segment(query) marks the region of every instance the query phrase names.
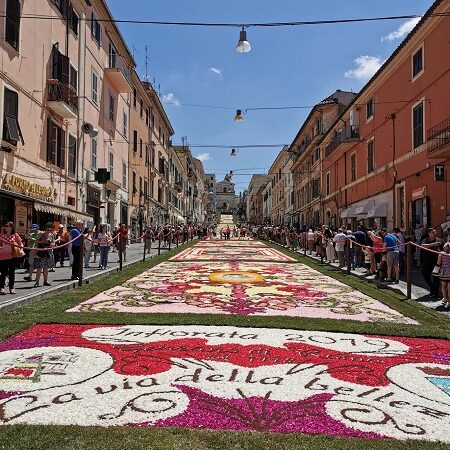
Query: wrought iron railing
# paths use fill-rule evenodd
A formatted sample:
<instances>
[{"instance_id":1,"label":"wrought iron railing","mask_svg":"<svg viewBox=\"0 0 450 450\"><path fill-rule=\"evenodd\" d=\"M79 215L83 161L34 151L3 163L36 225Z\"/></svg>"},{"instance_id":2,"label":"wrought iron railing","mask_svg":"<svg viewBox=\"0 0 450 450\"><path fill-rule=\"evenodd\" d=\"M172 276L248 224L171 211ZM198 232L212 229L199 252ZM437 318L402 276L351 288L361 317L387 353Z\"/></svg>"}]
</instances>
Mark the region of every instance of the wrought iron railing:
<instances>
[{"instance_id":1,"label":"wrought iron railing","mask_svg":"<svg viewBox=\"0 0 450 450\"><path fill-rule=\"evenodd\" d=\"M76 89L68 83L63 83L59 81L55 80L49 80L48 87L48 100L51 101L63 102L67 104L74 112L78 112L78 97Z\"/></svg>"},{"instance_id":2,"label":"wrought iron railing","mask_svg":"<svg viewBox=\"0 0 450 450\"><path fill-rule=\"evenodd\" d=\"M435 126L431 128L427 131L427 153L430 153L440 149L450 144L450 117Z\"/></svg>"},{"instance_id":3,"label":"wrought iron railing","mask_svg":"<svg viewBox=\"0 0 450 450\"><path fill-rule=\"evenodd\" d=\"M343 143L356 140L359 140L360 136L359 132L359 128L355 126L346 125L345 127L338 132L330 143L326 146L325 151L325 157L327 157L338 147Z\"/></svg>"}]
</instances>

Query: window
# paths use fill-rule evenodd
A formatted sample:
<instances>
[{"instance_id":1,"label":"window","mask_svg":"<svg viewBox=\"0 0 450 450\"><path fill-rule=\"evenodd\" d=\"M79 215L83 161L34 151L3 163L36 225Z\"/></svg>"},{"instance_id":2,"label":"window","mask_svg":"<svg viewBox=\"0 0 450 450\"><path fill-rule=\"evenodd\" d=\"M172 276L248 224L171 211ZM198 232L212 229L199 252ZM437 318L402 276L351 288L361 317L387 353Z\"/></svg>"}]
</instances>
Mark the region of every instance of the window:
<instances>
[{"instance_id":1,"label":"window","mask_svg":"<svg viewBox=\"0 0 450 450\"><path fill-rule=\"evenodd\" d=\"M369 174L375 170L375 159L374 150L375 152L374 145L374 141L372 138L367 144L367 170Z\"/></svg>"},{"instance_id":2,"label":"window","mask_svg":"<svg viewBox=\"0 0 450 450\"><path fill-rule=\"evenodd\" d=\"M149 126L149 123L150 111L148 107L146 109L146 125Z\"/></svg>"},{"instance_id":3,"label":"window","mask_svg":"<svg viewBox=\"0 0 450 450\"><path fill-rule=\"evenodd\" d=\"M99 46L101 44L101 40L102 32L101 25L94 13L92 13L91 20L91 26L92 36L96 41Z\"/></svg>"},{"instance_id":4,"label":"window","mask_svg":"<svg viewBox=\"0 0 450 450\"><path fill-rule=\"evenodd\" d=\"M110 93L109 98L109 120L113 122L114 122L115 110L115 100L114 98Z\"/></svg>"},{"instance_id":5,"label":"window","mask_svg":"<svg viewBox=\"0 0 450 450\"><path fill-rule=\"evenodd\" d=\"M127 167L126 163L123 162L122 165L122 188L125 189L127 188Z\"/></svg>"},{"instance_id":6,"label":"window","mask_svg":"<svg viewBox=\"0 0 450 450\"><path fill-rule=\"evenodd\" d=\"M331 190L330 181L330 172L329 172L327 173L326 174L326 195L330 195Z\"/></svg>"},{"instance_id":7,"label":"window","mask_svg":"<svg viewBox=\"0 0 450 450\"><path fill-rule=\"evenodd\" d=\"M109 68L115 68L117 64L117 51L113 44L110 41L109 46Z\"/></svg>"},{"instance_id":8,"label":"window","mask_svg":"<svg viewBox=\"0 0 450 450\"><path fill-rule=\"evenodd\" d=\"M161 131L161 126L159 126L158 129L158 136L159 140L161 140L162 130Z\"/></svg>"},{"instance_id":9,"label":"window","mask_svg":"<svg viewBox=\"0 0 450 450\"><path fill-rule=\"evenodd\" d=\"M143 179L141 175L139 178L139 196L143 196Z\"/></svg>"},{"instance_id":10,"label":"window","mask_svg":"<svg viewBox=\"0 0 450 450\"><path fill-rule=\"evenodd\" d=\"M96 169L97 167L97 140L96 138L92 138L91 143L91 167L92 169Z\"/></svg>"},{"instance_id":11,"label":"window","mask_svg":"<svg viewBox=\"0 0 450 450\"><path fill-rule=\"evenodd\" d=\"M146 144L145 147L145 165L148 166L149 162L149 151L148 144Z\"/></svg>"},{"instance_id":12,"label":"window","mask_svg":"<svg viewBox=\"0 0 450 450\"><path fill-rule=\"evenodd\" d=\"M19 51L20 18L20 13L21 5L19 0L6 0L6 18L5 39L15 50Z\"/></svg>"},{"instance_id":13,"label":"window","mask_svg":"<svg viewBox=\"0 0 450 450\"><path fill-rule=\"evenodd\" d=\"M141 137L139 140L139 156L142 160L143 156L143 141Z\"/></svg>"},{"instance_id":14,"label":"window","mask_svg":"<svg viewBox=\"0 0 450 450\"><path fill-rule=\"evenodd\" d=\"M16 146L19 139L23 141L22 135L20 127L18 120L18 93L7 88L4 88L4 111L3 134L3 140L8 142L15 146Z\"/></svg>"},{"instance_id":15,"label":"window","mask_svg":"<svg viewBox=\"0 0 450 450\"><path fill-rule=\"evenodd\" d=\"M144 103L142 97L140 100L140 116L142 119L144 112Z\"/></svg>"},{"instance_id":16,"label":"window","mask_svg":"<svg viewBox=\"0 0 450 450\"><path fill-rule=\"evenodd\" d=\"M148 198L148 182L146 179L144 182L144 197L147 198Z\"/></svg>"},{"instance_id":17,"label":"window","mask_svg":"<svg viewBox=\"0 0 450 450\"><path fill-rule=\"evenodd\" d=\"M114 165L114 155L112 151L110 151L109 154L109 167L110 177L111 181L113 179Z\"/></svg>"},{"instance_id":18,"label":"window","mask_svg":"<svg viewBox=\"0 0 450 450\"><path fill-rule=\"evenodd\" d=\"M374 98L371 98L366 104L366 119L367 119L371 118L374 114L374 108L375 104L374 102Z\"/></svg>"},{"instance_id":19,"label":"window","mask_svg":"<svg viewBox=\"0 0 450 450\"><path fill-rule=\"evenodd\" d=\"M353 153L350 158L350 166L351 182L356 181L356 153Z\"/></svg>"},{"instance_id":20,"label":"window","mask_svg":"<svg viewBox=\"0 0 450 450\"><path fill-rule=\"evenodd\" d=\"M227 192L227 188L225 186L223 189L224 194L225 193Z\"/></svg>"},{"instance_id":21,"label":"window","mask_svg":"<svg viewBox=\"0 0 450 450\"><path fill-rule=\"evenodd\" d=\"M413 56L412 61L412 72L413 78L415 77L422 72L423 68L423 49L422 47L416 51Z\"/></svg>"},{"instance_id":22,"label":"window","mask_svg":"<svg viewBox=\"0 0 450 450\"><path fill-rule=\"evenodd\" d=\"M423 106L423 102L421 102L413 108L413 148L415 149L424 143L424 121L423 112L424 114Z\"/></svg>"},{"instance_id":23,"label":"window","mask_svg":"<svg viewBox=\"0 0 450 450\"><path fill-rule=\"evenodd\" d=\"M123 112L123 133L125 137L128 137L128 116L125 110Z\"/></svg>"},{"instance_id":24,"label":"window","mask_svg":"<svg viewBox=\"0 0 450 450\"><path fill-rule=\"evenodd\" d=\"M79 22L79 17L77 13L73 8L74 7L70 6L70 17L69 19L71 31L72 30L76 36L78 36Z\"/></svg>"},{"instance_id":25,"label":"window","mask_svg":"<svg viewBox=\"0 0 450 450\"><path fill-rule=\"evenodd\" d=\"M137 130L133 130L133 152L136 153L137 151L137 143L138 139Z\"/></svg>"},{"instance_id":26,"label":"window","mask_svg":"<svg viewBox=\"0 0 450 450\"><path fill-rule=\"evenodd\" d=\"M66 147L65 136L65 131L58 125L50 119L48 119L47 126L47 162L48 162L63 169L65 168L65 151Z\"/></svg>"},{"instance_id":27,"label":"window","mask_svg":"<svg viewBox=\"0 0 450 450\"><path fill-rule=\"evenodd\" d=\"M136 173L137 172L133 171L132 176L132 187L133 193L134 195L137 191L136 182Z\"/></svg>"},{"instance_id":28,"label":"window","mask_svg":"<svg viewBox=\"0 0 450 450\"><path fill-rule=\"evenodd\" d=\"M75 94L78 93L78 73L76 69L76 68L71 65L70 64L69 75L69 83L71 87L72 90Z\"/></svg>"},{"instance_id":29,"label":"window","mask_svg":"<svg viewBox=\"0 0 450 450\"><path fill-rule=\"evenodd\" d=\"M73 175L77 174L76 173L77 163L77 141L76 137L70 134L69 133L68 152L68 172Z\"/></svg>"},{"instance_id":30,"label":"window","mask_svg":"<svg viewBox=\"0 0 450 450\"><path fill-rule=\"evenodd\" d=\"M94 69L92 72L92 101L96 104L98 104L98 75L96 71Z\"/></svg>"}]
</instances>

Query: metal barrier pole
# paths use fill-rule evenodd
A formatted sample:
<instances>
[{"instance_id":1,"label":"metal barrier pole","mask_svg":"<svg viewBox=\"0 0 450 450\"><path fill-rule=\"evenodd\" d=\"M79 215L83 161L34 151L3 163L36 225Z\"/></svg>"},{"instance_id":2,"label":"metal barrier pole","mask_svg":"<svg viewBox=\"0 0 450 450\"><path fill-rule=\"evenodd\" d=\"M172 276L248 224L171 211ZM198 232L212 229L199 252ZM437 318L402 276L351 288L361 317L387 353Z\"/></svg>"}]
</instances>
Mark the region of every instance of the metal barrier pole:
<instances>
[{"instance_id":1,"label":"metal barrier pole","mask_svg":"<svg viewBox=\"0 0 450 450\"><path fill-rule=\"evenodd\" d=\"M121 232L119 232L119 241L118 239L119 247L119 270L122 271L123 269L123 256L122 251L123 237Z\"/></svg>"},{"instance_id":2,"label":"metal barrier pole","mask_svg":"<svg viewBox=\"0 0 450 450\"><path fill-rule=\"evenodd\" d=\"M143 262L145 262L146 258L147 243L148 241L146 233L144 236L143 257Z\"/></svg>"},{"instance_id":3,"label":"metal barrier pole","mask_svg":"<svg viewBox=\"0 0 450 450\"><path fill-rule=\"evenodd\" d=\"M348 248L347 257L347 274L349 274L351 273L351 269L352 263L351 259L352 241L353 240L349 239L347 240L348 244L347 250Z\"/></svg>"},{"instance_id":4,"label":"metal barrier pole","mask_svg":"<svg viewBox=\"0 0 450 450\"><path fill-rule=\"evenodd\" d=\"M78 286L82 287L83 283L84 261L84 246L85 238L84 234L81 234L80 243L80 248L79 253L80 251L79 264L79 275Z\"/></svg>"},{"instance_id":5,"label":"metal barrier pole","mask_svg":"<svg viewBox=\"0 0 450 450\"><path fill-rule=\"evenodd\" d=\"M407 257L407 265L406 269L407 271L406 275L407 289L407 299L411 299L412 297L412 276L413 254L413 246L409 241L406 245Z\"/></svg>"},{"instance_id":6,"label":"metal barrier pole","mask_svg":"<svg viewBox=\"0 0 450 450\"><path fill-rule=\"evenodd\" d=\"M158 255L162 254L161 253L161 236L159 233L158 240Z\"/></svg>"},{"instance_id":7,"label":"metal barrier pole","mask_svg":"<svg viewBox=\"0 0 450 450\"><path fill-rule=\"evenodd\" d=\"M306 232L303 233L304 239L304 243L303 241L304 249L304 256L306 256L307 252L307 236Z\"/></svg>"},{"instance_id":8,"label":"metal barrier pole","mask_svg":"<svg viewBox=\"0 0 450 450\"><path fill-rule=\"evenodd\" d=\"M168 251L172 250L171 249L172 234L170 232L168 235Z\"/></svg>"},{"instance_id":9,"label":"metal barrier pole","mask_svg":"<svg viewBox=\"0 0 450 450\"><path fill-rule=\"evenodd\" d=\"M320 246L319 246L321 253L320 258L321 256L321 264L325 263L324 262L324 247L323 236L320 236Z\"/></svg>"}]
</instances>

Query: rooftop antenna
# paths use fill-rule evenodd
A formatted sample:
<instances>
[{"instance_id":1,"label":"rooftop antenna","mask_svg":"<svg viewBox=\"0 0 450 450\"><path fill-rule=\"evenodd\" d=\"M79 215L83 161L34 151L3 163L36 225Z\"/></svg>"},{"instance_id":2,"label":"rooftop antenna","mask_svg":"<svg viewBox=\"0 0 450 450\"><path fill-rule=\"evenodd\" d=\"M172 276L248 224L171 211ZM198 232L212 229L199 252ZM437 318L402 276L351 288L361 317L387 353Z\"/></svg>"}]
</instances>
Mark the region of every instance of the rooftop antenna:
<instances>
[{"instance_id":1,"label":"rooftop antenna","mask_svg":"<svg viewBox=\"0 0 450 450\"><path fill-rule=\"evenodd\" d=\"M150 60L148 54L148 47L146 44L145 49L145 74L144 81L147 82L148 82L148 64Z\"/></svg>"}]
</instances>

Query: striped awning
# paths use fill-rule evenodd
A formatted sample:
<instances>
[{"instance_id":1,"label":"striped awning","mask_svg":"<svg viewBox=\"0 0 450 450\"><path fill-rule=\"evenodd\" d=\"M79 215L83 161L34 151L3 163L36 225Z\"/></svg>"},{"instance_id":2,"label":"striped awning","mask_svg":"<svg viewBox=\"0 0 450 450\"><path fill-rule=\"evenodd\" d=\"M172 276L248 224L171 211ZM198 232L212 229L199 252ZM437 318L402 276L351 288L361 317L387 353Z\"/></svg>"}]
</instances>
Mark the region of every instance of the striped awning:
<instances>
[{"instance_id":1,"label":"striped awning","mask_svg":"<svg viewBox=\"0 0 450 450\"><path fill-rule=\"evenodd\" d=\"M61 206L57 206L44 202L36 201L35 199L34 204L34 210L39 211L60 216L66 216L74 220L74 221L78 220L82 220L85 222L93 222L93 217L85 213L74 210Z\"/></svg>"}]
</instances>

